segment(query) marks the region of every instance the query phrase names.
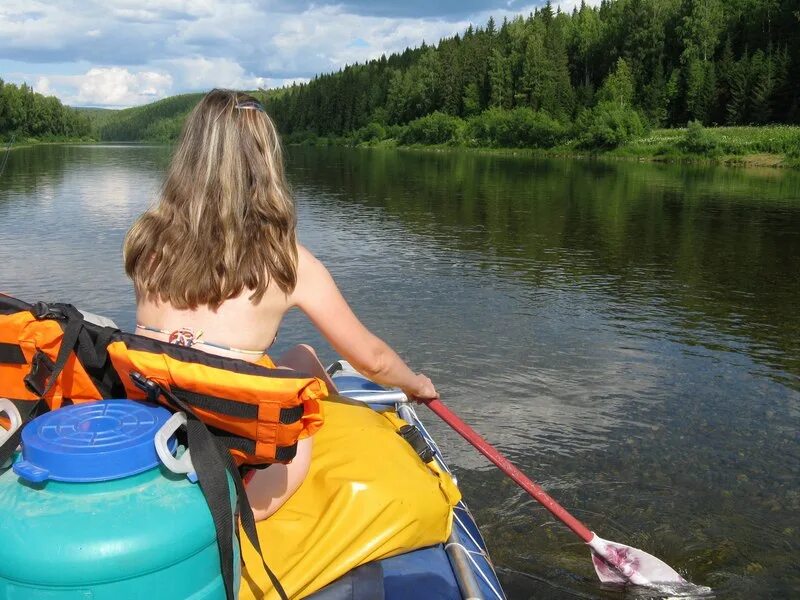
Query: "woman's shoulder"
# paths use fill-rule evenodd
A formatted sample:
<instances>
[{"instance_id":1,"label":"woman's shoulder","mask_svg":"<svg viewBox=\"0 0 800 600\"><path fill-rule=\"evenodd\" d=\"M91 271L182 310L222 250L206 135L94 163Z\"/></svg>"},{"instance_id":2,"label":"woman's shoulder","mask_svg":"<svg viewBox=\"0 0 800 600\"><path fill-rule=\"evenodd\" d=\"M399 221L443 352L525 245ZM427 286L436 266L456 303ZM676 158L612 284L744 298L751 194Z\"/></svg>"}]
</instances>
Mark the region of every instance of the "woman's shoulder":
<instances>
[{"instance_id":1,"label":"woman's shoulder","mask_svg":"<svg viewBox=\"0 0 800 600\"><path fill-rule=\"evenodd\" d=\"M297 255L298 257L297 266L298 284L300 281L301 276L311 274L325 268L322 262L307 248L298 242L297 245Z\"/></svg>"},{"instance_id":2,"label":"woman's shoulder","mask_svg":"<svg viewBox=\"0 0 800 600\"><path fill-rule=\"evenodd\" d=\"M324 264L306 247L299 243L297 245L297 266L296 273L297 277L295 289L292 294L292 304L297 305L302 304L305 299L316 297L327 289L332 281L330 274Z\"/></svg>"}]
</instances>

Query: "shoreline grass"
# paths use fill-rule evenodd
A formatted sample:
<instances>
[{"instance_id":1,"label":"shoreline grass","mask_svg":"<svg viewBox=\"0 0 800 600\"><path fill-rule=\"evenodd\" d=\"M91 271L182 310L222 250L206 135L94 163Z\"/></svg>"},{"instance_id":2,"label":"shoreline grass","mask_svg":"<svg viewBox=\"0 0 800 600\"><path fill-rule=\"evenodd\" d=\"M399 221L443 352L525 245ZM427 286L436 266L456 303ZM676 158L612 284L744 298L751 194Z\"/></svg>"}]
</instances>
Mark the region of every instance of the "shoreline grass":
<instances>
[{"instance_id":1,"label":"shoreline grass","mask_svg":"<svg viewBox=\"0 0 800 600\"><path fill-rule=\"evenodd\" d=\"M88 145L100 143L93 138L76 138L54 139L43 139L27 138L26 140L10 142L8 140L0 142L0 153L5 152L6 150L10 151L37 146L52 145L63 145L72 144Z\"/></svg>"},{"instance_id":2,"label":"shoreline grass","mask_svg":"<svg viewBox=\"0 0 800 600\"><path fill-rule=\"evenodd\" d=\"M440 152L465 151L483 154L530 157L644 161L680 164L719 165L738 167L800 168L800 126L769 125L765 126L710 127L695 132L701 138L687 148L686 141L691 128L655 129L644 135L633 139L616 148L587 150L579 147L576 139L572 139L550 148L480 146L468 141L442 144L401 144L396 137L359 141L350 136L334 137L307 136L299 141L288 135L285 140L288 145L311 146L336 146L366 148L392 148ZM86 137L63 139L39 139L29 138L14 142L9 146L8 141L0 143L0 151L13 150L43 145L90 144L109 143ZM147 143L146 139L138 143Z\"/></svg>"},{"instance_id":3,"label":"shoreline grass","mask_svg":"<svg viewBox=\"0 0 800 600\"><path fill-rule=\"evenodd\" d=\"M800 126L770 125L766 126L709 127L696 130L694 143L687 143L692 128L655 129L644 135L633 139L613 149L582 149L574 139L550 148L480 146L466 142L439 144L400 144L396 137L360 142L351 137L307 137L301 140L295 140L289 135L286 140L290 145L313 146L340 146L370 148L399 148L435 151L467 151L480 153L518 156L588 159L606 159L672 163L720 165L742 167L800 168Z\"/></svg>"}]
</instances>

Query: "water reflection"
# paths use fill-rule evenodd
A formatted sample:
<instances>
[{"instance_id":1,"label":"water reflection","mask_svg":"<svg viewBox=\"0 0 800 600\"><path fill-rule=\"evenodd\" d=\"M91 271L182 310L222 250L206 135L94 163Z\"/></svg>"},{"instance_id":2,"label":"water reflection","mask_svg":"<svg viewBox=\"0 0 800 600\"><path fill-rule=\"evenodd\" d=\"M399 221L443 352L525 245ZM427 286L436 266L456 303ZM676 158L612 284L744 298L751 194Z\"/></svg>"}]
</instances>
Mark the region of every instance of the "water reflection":
<instances>
[{"instance_id":1,"label":"water reflection","mask_svg":"<svg viewBox=\"0 0 800 600\"><path fill-rule=\"evenodd\" d=\"M800 314L794 309L800 284L800 175L772 170L764 172L724 168L555 161L457 154L365 151L325 151L325 161L320 163L317 149L296 149L291 155L301 186L313 184L318 189L335 191L334 201L380 207L431 241L487 253L488 262L478 268L502 270L512 277L551 287L610 291L621 297L624 307L637 302L644 310L658 310L661 302L681 322L674 329L679 334L699 335L703 344L720 331L746 337L750 352L767 363L790 371L796 384L800 368Z\"/></svg>"},{"instance_id":2,"label":"water reflection","mask_svg":"<svg viewBox=\"0 0 800 600\"><path fill-rule=\"evenodd\" d=\"M69 301L124 323L131 321L131 287L123 272L120 249L122 237L134 218L152 198L159 185L169 152L167 148L144 148L133 146L119 146L112 149L89 146L54 146L18 149L12 152L0 182L0 289L24 298Z\"/></svg>"},{"instance_id":3,"label":"water reflection","mask_svg":"<svg viewBox=\"0 0 800 600\"><path fill-rule=\"evenodd\" d=\"M680 567L692 580L715 586L723 597L782 596L800 585L793 534L800 466L797 441L800 362L798 299L800 292L800 179L796 174L650 165L525 160L459 154L294 150L291 155L293 180L305 210L320 217L306 224L314 232L330 222L334 231L366 232L341 246L326 236L316 250L338 260L349 289L381 272L378 289L408 289L424 298L356 298L360 308L405 349L417 341L406 329L407 317L426 324L424 346L414 357L434 364L436 378L464 416L598 531L644 548ZM575 542L536 505L467 449L455 455L468 496L480 499L478 510L514 597L563 597L565 586L577 595L618 595L597 587L583 546ZM535 587L528 576L518 585L513 569L551 582ZM448 449L464 446L439 428Z\"/></svg>"},{"instance_id":4,"label":"water reflection","mask_svg":"<svg viewBox=\"0 0 800 600\"><path fill-rule=\"evenodd\" d=\"M477 155L291 148L288 171L297 197L301 240L322 258L365 323L431 376L460 414L604 537L635 545L664 559L697 583L713 586L720 597L787 597L800 586L796 516L800 506L800 313L800 177L796 173L573 161L549 161ZM0 289L28 299L59 298L111 316L129 329L133 324L132 291L122 272L120 249L125 230L156 194L169 153L164 147L61 147L15 150L0 183ZM618 592L597 586L585 548L457 437L428 417L482 526L512 598L621 597ZM300 314L291 313L282 328L275 352L301 341L314 343L328 361L335 355Z\"/></svg>"}]
</instances>

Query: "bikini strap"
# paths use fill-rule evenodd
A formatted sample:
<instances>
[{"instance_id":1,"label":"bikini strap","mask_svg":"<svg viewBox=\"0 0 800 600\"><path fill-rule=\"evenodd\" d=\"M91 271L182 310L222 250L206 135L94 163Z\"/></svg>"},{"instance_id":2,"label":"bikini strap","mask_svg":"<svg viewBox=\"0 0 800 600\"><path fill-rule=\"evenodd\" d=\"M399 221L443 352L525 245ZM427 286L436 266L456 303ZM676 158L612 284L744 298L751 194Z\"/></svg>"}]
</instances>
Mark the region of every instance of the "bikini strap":
<instances>
[{"instance_id":1,"label":"bikini strap","mask_svg":"<svg viewBox=\"0 0 800 600\"><path fill-rule=\"evenodd\" d=\"M196 332L191 328L180 328L176 330L169 330L152 327L137 323L135 328L167 335L170 344L186 347L191 347L198 344L238 353L255 356L261 356L265 354L265 351L257 350L241 349L205 341L200 339L203 334L202 330Z\"/></svg>"}]
</instances>

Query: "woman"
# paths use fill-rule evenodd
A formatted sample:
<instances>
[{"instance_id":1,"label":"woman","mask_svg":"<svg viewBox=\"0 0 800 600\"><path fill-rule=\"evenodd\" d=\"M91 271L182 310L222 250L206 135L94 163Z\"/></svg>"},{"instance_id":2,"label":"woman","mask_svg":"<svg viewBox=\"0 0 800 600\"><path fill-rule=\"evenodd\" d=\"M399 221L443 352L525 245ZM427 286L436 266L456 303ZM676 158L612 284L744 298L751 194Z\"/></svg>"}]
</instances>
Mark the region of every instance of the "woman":
<instances>
[{"instance_id":1,"label":"woman","mask_svg":"<svg viewBox=\"0 0 800 600\"><path fill-rule=\"evenodd\" d=\"M143 214L129 230L124 243L125 270L133 280L137 299L137 333L215 354L274 366L265 352L275 339L283 316L292 307L300 308L336 350L362 374L383 385L400 387L412 399L432 399L438 394L428 377L414 373L388 345L371 333L352 312L324 265L296 241L296 215L284 174L282 155L277 130L259 102L248 94L216 89L207 94L188 117L175 151L158 204ZM246 488L257 520L268 517L293 494L308 472L312 443L311 437L300 442L294 462L258 471ZM321 377L332 385L311 347L301 346L291 350L277 363Z\"/></svg>"}]
</instances>

